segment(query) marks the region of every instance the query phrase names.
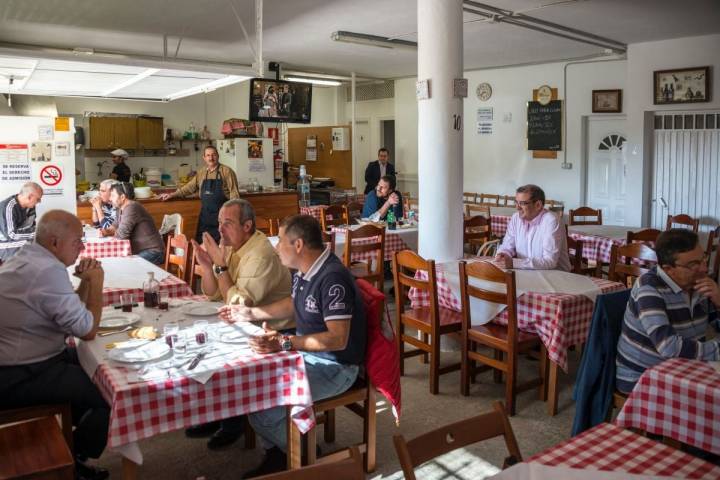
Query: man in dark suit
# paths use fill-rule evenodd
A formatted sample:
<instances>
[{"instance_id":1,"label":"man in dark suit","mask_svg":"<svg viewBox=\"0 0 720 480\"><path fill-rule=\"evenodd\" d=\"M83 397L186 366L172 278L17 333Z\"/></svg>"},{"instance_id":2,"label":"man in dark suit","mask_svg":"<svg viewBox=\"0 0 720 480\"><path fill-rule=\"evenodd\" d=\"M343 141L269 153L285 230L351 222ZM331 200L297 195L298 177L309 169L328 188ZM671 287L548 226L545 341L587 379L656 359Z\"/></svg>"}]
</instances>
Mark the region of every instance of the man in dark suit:
<instances>
[{"instance_id":1,"label":"man in dark suit","mask_svg":"<svg viewBox=\"0 0 720 480\"><path fill-rule=\"evenodd\" d=\"M389 150L383 147L378 150L378 160L369 163L366 169L365 176L366 186L364 192L365 195L374 190L378 183L381 177L388 175L396 176L396 172L393 164L388 162L389 154Z\"/></svg>"}]
</instances>

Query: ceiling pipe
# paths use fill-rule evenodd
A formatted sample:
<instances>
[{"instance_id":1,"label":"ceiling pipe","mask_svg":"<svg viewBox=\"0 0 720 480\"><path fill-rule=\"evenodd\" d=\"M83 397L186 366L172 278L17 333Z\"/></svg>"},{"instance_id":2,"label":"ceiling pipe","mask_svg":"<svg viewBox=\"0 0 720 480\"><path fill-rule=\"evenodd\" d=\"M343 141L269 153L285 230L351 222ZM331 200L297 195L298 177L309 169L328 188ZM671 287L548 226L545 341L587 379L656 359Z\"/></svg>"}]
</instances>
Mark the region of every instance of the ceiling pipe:
<instances>
[{"instance_id":1,"label":"ceiling pipe","mask_svg":"<svg viewBox=\"0 0 720 480\"><path fill-rule=\"evenodd\" d=\"M264 71L265 69L263 57L263 0L255 0L256 26L256 69L258 77L264 77Z\"/></svg>"}]
</instances>

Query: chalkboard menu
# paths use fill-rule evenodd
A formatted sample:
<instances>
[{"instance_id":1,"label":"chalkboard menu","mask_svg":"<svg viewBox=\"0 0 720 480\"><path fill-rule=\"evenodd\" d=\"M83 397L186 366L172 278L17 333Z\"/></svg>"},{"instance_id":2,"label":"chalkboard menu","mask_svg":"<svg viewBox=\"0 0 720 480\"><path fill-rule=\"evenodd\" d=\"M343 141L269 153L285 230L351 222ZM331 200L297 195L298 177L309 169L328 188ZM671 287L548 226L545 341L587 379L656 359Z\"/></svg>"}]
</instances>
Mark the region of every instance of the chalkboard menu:
<instances>
[{"instance_id":1,"label":"chalkboard menu","mask_svg":"<svg viewBox=\"0 0 720 480\"><path fill-rule=\"evenodd\" d=\"M561 150L562 138L562 105L560 100L554 100L546 105L542 105L538 102L534 101L528 102L527 121L527 132L528 150L543 150L556 151Z\"/></svg>"}]
</instances>

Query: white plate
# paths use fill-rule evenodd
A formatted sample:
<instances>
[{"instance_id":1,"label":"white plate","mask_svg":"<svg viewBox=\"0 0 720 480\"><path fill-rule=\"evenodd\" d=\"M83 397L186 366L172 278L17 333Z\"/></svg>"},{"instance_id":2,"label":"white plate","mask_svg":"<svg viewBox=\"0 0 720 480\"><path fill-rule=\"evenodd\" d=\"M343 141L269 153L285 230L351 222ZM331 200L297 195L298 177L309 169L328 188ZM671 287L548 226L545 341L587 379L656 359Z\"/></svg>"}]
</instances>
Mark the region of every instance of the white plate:
<instances>
[{"instance_id":1,"label":"white plate","mask_svg":"<svg viewBox=\"0 0 720 480\"><path fill-rule=\"evenodd\" d=\"M180 311L184 314L192 316L216 316L218 313L218 308L222 306L223 304L219 302L193 302L182 307Z\"/></svg>"},{"instance_id":2,"label":"white plate","mask_svg":"<svg viewBox=\"0 0 720 480\"><path fill-rule=\"evenodd\" d=\"M140 316L134 313L115 312L107 314L103 313L102 318L99 324L99 328L122 328L134 324L140 320Z\"/></svg>"},{"instance_id":3,"label":"white plate","mask_svg":"<svg viewBox=\"0 0 720 480\"><path fill-rule=\"evenodd\" d=\"M108 357L112 360L124 363L137 363L155 360L161 358L170 353L170 347L162 340L148 342L136 348L117 348L110 350Z\"/></svg>"}]
</instances>

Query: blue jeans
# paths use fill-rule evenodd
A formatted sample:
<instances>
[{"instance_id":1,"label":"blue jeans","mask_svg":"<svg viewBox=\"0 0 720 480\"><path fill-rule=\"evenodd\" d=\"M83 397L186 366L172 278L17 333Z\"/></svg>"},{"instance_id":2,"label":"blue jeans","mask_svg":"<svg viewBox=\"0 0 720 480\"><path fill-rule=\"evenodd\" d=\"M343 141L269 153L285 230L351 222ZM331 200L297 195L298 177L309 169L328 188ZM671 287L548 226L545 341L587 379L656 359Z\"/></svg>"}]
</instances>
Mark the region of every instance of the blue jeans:
<instances>
[{"instance_id":1,"label":"blue jeans","mask_svg":"<svg viewBox=\"0 0 720 480\"><path fill-rule=\"evenodd\" d=\"M312 354L307 352L303 352L308 380L310 387L312 399L316 401L331 397L346 391L352 386L357 377L359 369L358 365L344 365ZM249 420L254 430L263 440L263 446L267 449L274 445L284 451L287 451L287 431L286 420L287 410L285 405L249 414Z\"/></svg>"},{"instance_id":2,"label":"blue jeans","mask_svg":"<svg viewBox=\"0 0 720 480\"><path fill-rule=\"evenodd\" d=\"M161 265L164 261L164 252L157 250L144 250L137 253L138 256L156 265Z\"/></svg>"}]
</instances>

